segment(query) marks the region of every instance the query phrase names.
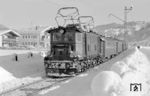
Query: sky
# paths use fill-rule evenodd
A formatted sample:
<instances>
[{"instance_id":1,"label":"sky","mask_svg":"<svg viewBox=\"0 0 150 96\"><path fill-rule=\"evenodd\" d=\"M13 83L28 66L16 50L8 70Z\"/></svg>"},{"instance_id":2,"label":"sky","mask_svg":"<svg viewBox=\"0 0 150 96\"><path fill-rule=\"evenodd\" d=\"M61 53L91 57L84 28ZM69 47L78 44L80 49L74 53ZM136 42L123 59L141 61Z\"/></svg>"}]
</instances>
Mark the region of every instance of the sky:
<instances>
[{"instance_id":1,"label":"sky","mask_svg":"<svg viewBox=\"0 0 150 96\"><path fill-rule=\"evenodd\" d=\"M111 13L117 16L122 19L123 19L124 15L124 6L130 7L131 5L133 8L133 10L128 13L128 21L149 21L150 19L150 12L148 11L150 8L150 0L0 0L0 24L2 24L14 29L16 29L34 26L56 26L55 17L59 8L66 7L77 7L79 10L80 15L88 16L92 16L94 17L95 25L99 25L106 24L114 22L118 23L122 23L123 22L109 15Z\"/></svg>"}]
</instances>

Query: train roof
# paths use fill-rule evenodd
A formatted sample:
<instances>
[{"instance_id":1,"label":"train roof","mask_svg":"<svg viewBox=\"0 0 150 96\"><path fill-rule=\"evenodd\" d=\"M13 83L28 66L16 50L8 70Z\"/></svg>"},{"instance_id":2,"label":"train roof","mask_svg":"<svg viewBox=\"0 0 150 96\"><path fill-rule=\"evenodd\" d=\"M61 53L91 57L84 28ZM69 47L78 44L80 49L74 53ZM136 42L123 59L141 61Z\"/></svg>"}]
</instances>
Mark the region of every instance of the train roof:
<instances>
[{"instance_id":1,"label":"train roof","mask_svg":"<svg viewBox=\"0 0 150 96\"><path fill-rule=\"evenodd\" d=\"M51 28L45 32L51 33L53 32L57 32L62 29L65 30L76 30L76 32L83 33L87 32L88 33L93 33L97 35L100 35L92 30L88 31L90 32L85 31L81 28L80 24L68 24L70 25L65 26L67 27L59 26L56 28L57 27Z\"/></svg>"},{"instance_id":2,"label":"train roof","mask_svg":"<svg viewBox=\"0 0 150 96\"><path fill-rule=\"evenodd\" d=\"M76 32L83 33L87 32L83 30L80 26L80 24L70 24L65 27L60 26L56 28L57 27L51 28L48 30L47 31L48 33L55 32L60 32L58 31L62 29L65 30L76 30ZM125 40L116 39L118 38L108 37L104 36L97 33L92 30L91 30L88 32L86 33L92 33L100 36L100 38L104 40L108 40L109 39L110 40L123 41Z\"/></svg>"},{"instance_id":3,"label":"train roof","mask_svg":"<svg viewBox=\"0 0 150 96\"><path fill-rule=\"evenodd\" d=\"M113 40L122 42L126 42L123 40L121 40L116 38L103 36L104 35L100 35L100 38L101 36L102 40L106 41L104 40Z\"/></svg>"},{"instance_id":4,"label":"train roof","mask_svg":"<svg viewBox=\"0 0 150 96\"><path fill-rule=\"evenodd\" d=\"M75 24L70 24L65 27L61 26L60 26L52 28L51 28L48 30L47 31L48 33L57 32L62 29L65 30L76 30L78 32L83 32L83 31L80 27L79 25Z\"/></svg>"}]
</instances>

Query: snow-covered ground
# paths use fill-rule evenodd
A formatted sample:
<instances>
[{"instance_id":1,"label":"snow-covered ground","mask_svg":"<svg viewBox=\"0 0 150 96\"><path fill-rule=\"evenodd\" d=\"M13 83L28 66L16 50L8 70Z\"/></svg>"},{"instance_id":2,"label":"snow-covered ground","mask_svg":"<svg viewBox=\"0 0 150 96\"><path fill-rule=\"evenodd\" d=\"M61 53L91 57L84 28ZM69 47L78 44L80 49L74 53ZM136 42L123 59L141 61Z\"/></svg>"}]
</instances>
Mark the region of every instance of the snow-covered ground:
<instances>
[{"instance_id":1,"label":"snow-covered ground","mask_svg":"<svg viewBox=\"0 0 150 96\"><path fill-rule=\"evenodd\" d=\"M92 80L92 85L91 83L92 88L93 96L150 96L150 74L149 76L150 70L150 58L146 55L141 52L141 50L136 49L134 53L127 57L118 61L111 65L109 65L108 70L106 70L102 71L95 76ZM4 91L9 88L23 84L35 81L35 80L39 80L42 78L40 77L44 75L43 68L44 70L43 58L38 54L40 53L35 53L32 58L28 58L28 54L25 52L24 54L20 54L18 55L19 59L18 60L20 61L15 61L13 57L15 57L13 55L5 56L0 56L0 92ZM133 83L138 83L142 84L142 91L138 91L134 92L135 91L130 91L130 84ZM79 77L89 77L87 76L89 75L86 74L82 75L77 76ZM99 67L108 66L108 64L107 64L103 65ZM145 47L149 52L150 49L146 48ZM111 63L112 59L108 62ZM97 68L94 69L97 70Z\"/></svg>"},{"instance_id":2,"label":"snow-covered ground","mask_svg":"<svg viewBox=\"0 0 150 96\"><path fill-rule=\"evenodd\" d=\"M28 53L29 52L38 53L40 51L32 50L10 50L4 49L0 49L0 56L10 55L15 53L18 54Z\"/></svg>"},{"instance_id":3,"label":"snow-covered ground","mask_svg":"<svg viewBox=\"0 0 150 96\"><path fill-rule=\"evenodd\" d=\"M43 77L44 75L44 70L43 57L41 57L39 52L38 51L24 50L0 50L0 93L12 88L15 87L29 83L34 82L32 81L40 80L42 75ZM17 54L18 58L18 61L15 61L14 55ZM33 56L31 57L29 56L29 52L32 52L33 54Z\"/></svg>"},{"instance_id":4,"label":"snow-covered ground","mask_svg":"<svg viewBox=\"0 0 150 96\"><path fill-rule=\"evenodd\" d=\"M150 58L149 58L139 50L137 48L136 51L134 53L127 57L122 60L115 63L114 63L108 71L104 71L100 72L97 76L96 75L92 82L92 87L91 85L92 91L94 96L150 96L150 62ZM131 87L131 84L136 83L141 84L141 92L139 86L136 87L133 88L133 86ZM133 91L134 89L134 88L137 91ZM138 87L138 92L136 89ZM131 92L131 88L133 89L132 90Z\"/></svg>"}]
</instances>

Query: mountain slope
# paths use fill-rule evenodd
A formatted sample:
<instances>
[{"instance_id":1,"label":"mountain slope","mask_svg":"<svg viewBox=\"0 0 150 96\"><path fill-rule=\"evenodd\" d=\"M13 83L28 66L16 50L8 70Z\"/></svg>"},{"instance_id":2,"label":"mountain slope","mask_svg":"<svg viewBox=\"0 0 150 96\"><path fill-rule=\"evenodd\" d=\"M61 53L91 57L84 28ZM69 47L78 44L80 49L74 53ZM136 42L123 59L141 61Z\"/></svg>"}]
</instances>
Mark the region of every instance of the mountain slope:
<instances>
[{"instance_id":1,"label":"mountain slope","mask_svg":"<svg viewBox=\"0 0 150 96\"><path fill-rule=\"evenodd\" d=\"M125 34L124 28L125 27L121 24L114 23L103 25L96 26L94 30L98 33L106 36L113 36L117 38L124 38L125 35L127 37L125 37L127 41L131 43L132 42L148 42L150 39L150 23L147 23L142 21L138 22L140 21L131 21L133 22L128 22L127 26L128 28L127 27L127 31Z\"/></svg>"}]
</instances>

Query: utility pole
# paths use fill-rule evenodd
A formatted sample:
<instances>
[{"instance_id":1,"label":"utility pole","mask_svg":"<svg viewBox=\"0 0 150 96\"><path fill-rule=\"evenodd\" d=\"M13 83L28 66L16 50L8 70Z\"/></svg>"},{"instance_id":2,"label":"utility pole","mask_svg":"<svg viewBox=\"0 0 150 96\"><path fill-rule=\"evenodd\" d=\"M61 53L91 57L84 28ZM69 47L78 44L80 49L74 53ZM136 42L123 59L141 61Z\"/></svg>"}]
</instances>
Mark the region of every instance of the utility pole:
<instances>
[{"instance_id":1,"label":"utility pole","mask_svg":"<svg viewBox=\"0 0 150 96\"><path fill-rule=\"evenodd\" d=\"M124 37L123 35L125 41L126 37L128 26L127 27L128 23L127 25L128 20L127 22L128 18L127 17L128 13L134 8L132 6L128 8L126 5L124 8L124 19L122 19L119 17L111 13L110 12L109 16L113 16L114 17L120 21L123 22L124 30Z\"/></svg>"},{"instance_id":2,"label":"utility pole","mask_svg":"<svg viewBox=\"0 0 150 96\"><path fill-rule=\"evenodd\" d=\"M127 16L128 14L133 8L132 6L128 8L126 5L124 8L124 41L126 38L128 26L127 22L128 23L127 19L128 20Z\"/></svg>"}]
</instances>

